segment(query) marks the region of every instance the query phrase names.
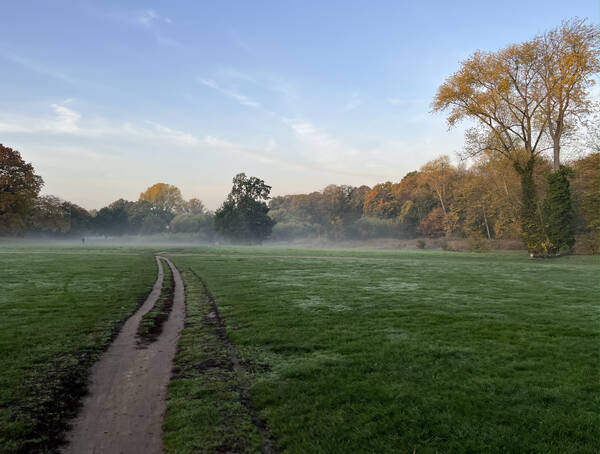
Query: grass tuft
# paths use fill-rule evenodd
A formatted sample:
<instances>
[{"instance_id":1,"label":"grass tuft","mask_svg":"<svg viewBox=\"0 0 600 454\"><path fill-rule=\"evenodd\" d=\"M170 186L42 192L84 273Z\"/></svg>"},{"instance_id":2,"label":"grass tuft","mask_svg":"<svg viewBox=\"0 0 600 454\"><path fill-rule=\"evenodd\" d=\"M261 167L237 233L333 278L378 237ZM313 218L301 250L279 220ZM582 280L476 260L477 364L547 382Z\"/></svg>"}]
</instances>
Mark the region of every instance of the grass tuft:
<instances>
[{"instance_id":1,"label":"grass tuft","mask_svg":"<svg viewBox=\"0 0 600 454\"><path fill-rule=\"evenodd\" d=\"M164 276L160 295L158 299L151 310L144 314L138 326L137 333L139 345L144 345L153 342L160 336L164 324L168 318L173 305L175 283L173 274L171 269L167 262L163 260L163 268Z\"/></svg>"}]
</instances>

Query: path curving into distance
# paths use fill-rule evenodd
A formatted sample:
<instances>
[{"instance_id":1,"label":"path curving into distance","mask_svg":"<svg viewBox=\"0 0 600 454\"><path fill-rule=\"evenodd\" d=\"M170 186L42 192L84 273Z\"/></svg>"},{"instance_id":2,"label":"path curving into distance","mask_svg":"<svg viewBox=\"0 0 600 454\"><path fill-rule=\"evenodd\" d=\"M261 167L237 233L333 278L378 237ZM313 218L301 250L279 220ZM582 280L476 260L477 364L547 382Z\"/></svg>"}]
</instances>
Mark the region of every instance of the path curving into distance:
<instances>
[{"instance_id":1,"label":"path curving into distance","mask_svg":"<svg viewBox=\"0 0 600 454\"><path fill-rule=\"evenodd\" d=\"M142 306L129 318L116 338L92 369L89 390L79 414L72 423L72 428L67 435L68 445L61 451L66 454L120 454L159 454L163 452L162 437L162 426L166 405L166 394L180 333L183 328L185 313L184 285L181 276L171 261L163 257L157 257L158 275L152 291ZM163 260L171 267L175 282L173 306L170 314L157 340L142 348L137 345L136 331L142 316L153 308L160 295L163 278Z\"/></svg>"}]
</instances>

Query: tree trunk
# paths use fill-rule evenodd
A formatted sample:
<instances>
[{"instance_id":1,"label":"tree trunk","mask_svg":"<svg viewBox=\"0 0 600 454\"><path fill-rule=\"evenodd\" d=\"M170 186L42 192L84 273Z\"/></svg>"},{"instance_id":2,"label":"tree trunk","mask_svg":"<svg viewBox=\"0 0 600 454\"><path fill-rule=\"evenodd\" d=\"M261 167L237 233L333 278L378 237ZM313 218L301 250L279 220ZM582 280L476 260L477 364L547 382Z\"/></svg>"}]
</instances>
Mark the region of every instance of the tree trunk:
<instances>
[{"instance_id":1,"label":"tree trunk","mask_svg":"<svg viewBox=\"0 0 600 454\"><path fill-rule=\"evenodd\" d=\"M447 210L446 210L443 198L443 195L440 190L436 187L436 192L440 201L441 206L443 211L445 215L447 214Z\"/></svg>"},{"instance_id":2,"label":"tree trunk","mask_svg":"<svg viewBox=\"0 0 600 454\"><path fill-rule=\"evenodd\" d=\"M553 147L553 168L554 172L555 172L559 171L561 166L560 161L560 144L559 140L554 140Z\"/></svg>"},{"instance_id":3,"label":"tree trunk","mask_svg":"<svg viewBox=\"0 0 600 454\"><path fill-rule=\"evenodd\" d=\"M491 240L491 237L488 222L485 209L485 205L482 205L482 208L484 219L486 229L488 240Z\"/></svg>"}]
</instances>

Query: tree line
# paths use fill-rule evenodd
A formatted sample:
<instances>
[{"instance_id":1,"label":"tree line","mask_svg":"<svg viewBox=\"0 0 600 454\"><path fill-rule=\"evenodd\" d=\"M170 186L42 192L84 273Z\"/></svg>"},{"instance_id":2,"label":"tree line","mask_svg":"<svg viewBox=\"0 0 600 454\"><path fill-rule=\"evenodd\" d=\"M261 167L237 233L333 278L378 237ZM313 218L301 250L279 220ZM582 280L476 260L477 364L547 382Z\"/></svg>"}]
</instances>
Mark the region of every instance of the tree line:
<instances>
[{"instance_id":1,"label":"tree line","mask_svg":"<svg viewBox=\"0 0 600 454\"><path fill-rule=\"evenodd\" d=\"M321 191L270 198L271 187L259 178L239 174L234 177L232 190L220 208L212 214L197 198L185 201L177 187L159 182L141 193L137 201L118 200L97 211L88 211L72 203L50 195L39 196L43 181L15 150L0 145L0 235L29 233L59 236L93 234L113 236L163 233L190 234L208 241L223 238L240 242L260 242L268 238L287 240L300 237L326 237L332 240L384 237L468 238L474 241L501 239L521 239L531 255L549 256L572 251L576 241L587 252L598 253L599 182L598 105L589 96L599 65L599 28L579 19L573 19L526 42L514 44L495 52L475 52L439 88L431 105L434 112L446 112L449 127L468 119L473 126L467 130L461 163L454 166L448 156L442 156L405 175L400 181L367 186L329 185ZM582 157L565 162L565 150L577 150Z\"/></svg>"},{"instance_id":2,"label":"tree line","mask_svg":"<svg viewBox=\"0 0 600 454\"><path fill-rule=\"evenodd\" d=\"M88 235L117 236L127 235L184 234L205 241L228 239L239 242L259 242L270 237L282 241L313 237L340 240L379 238L467 238L473 240L517 240L522 238L521 221L522 204L519 174L510 161L491 152L482 154L471 166L453 165L448 156L442 156L405 175L399 182L384 182L371 187L365 186L332 185L313 193L269 197L271 188L258 178L239 174L233 180L232 192L217 212L210 212L198 198L184 200L178 187L159 182L141 193L137 201L117 200L98 210L89 211L75 204L51 195L39 195L43 181L16 151L0 145L0 235L41 235L55 237L76 237ZM570 188L568 196L571 201L572 237L577 237L584 251L597 254L598 246L600 192L598 174L600 155L597 151L571 162L567 176ZM551 186L552 164L550 160L540 159L534 169L533 180L541 200L538 213L544 217Z\"/></svg>"},{"instance_id":3,"label":"tree line","mask_svg":"<svg viewBox=\"0 0 600 454\"><path fill-rule=\"evenodd\" d=\"M510 161L493 153L484 153L471 166L453 165L447 155L426 163L417 171L410 172L398 182L384 182L373 187L329 186L322 191L305 194L280 196L271 199L269 215L277 221L272 234L276 239L292 239L299 236L324 236L332 240L384 237L409 238L466 238L476 240L522 240L521 220L522 204L519 174ZM587 251L596 252L598 247L598 213L600 189L598 183L599 153L595 152L572 162L568 176L572 226L571 235L579 238ZM539 208L540 224L547 225L549 221L544 216L553 214L547 210L551 184L547 177L553 175L551 161L540 159L533 172L533 180L541 200Z\"/></svg>"},{"instance_id":4,"label":"tree line","mask_svg":"<svg viewBox=\"0 0 600 454\"><path fill-rule=\"evenodd\" d=\"M0 236L15 236L78 237L89 235L109 236L167 234L193 235L196 240L211 241L223 238L241 242L259 242L269 237L275 221L267 215L269 209L267 205L271 188L257 177L247 177L243 172L235 176L231 192L221 208L214 213L206 209L202 201L196 197L185 201L177 186L164 183L156 183L141 193L137 201L119 199L98 210L87 210L73 203L52 195L39 195L44 183L42 177L36 174L32 164L24 161L19 152L0 144Z\"/></svg>"},{"instance_id":5,"label":"tree line","mask_svg":"<svg viewBox=\"0 0 600 454\"><path fill-rule=\"evenodd\" d=\"M132 235L144 235L169 232L176 233L195 233L210 241L214 235L213 222L213 214L208 211L199 199L184 200L179 189L175 186L163 183L157 183L141 193L137 201L119 199L98 210L87 210L73 203L52 195L38 195L44 183L42 177L36 174L32 165L24 161L19 152L0 144L0 235L42 235L48 237L67 237L91 235L113 236Z\"/></svg>"}]
</instances>

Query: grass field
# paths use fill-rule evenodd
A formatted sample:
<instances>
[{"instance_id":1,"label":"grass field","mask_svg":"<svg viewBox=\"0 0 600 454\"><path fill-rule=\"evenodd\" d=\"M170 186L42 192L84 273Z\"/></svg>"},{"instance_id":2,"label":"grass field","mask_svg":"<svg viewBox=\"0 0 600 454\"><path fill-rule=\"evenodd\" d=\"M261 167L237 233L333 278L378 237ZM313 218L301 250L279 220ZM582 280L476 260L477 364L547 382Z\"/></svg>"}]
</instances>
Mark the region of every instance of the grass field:
<instances>
[{"instance_id":1,"label":"grass field","mask_svg":"<svg viewBox=\"0 0 600 454\"><path fill-rule=\"evenodd\" d=\"M523 253L475 254L423 251L339 251L220 247L160 249L179 267L186 285L187 315L171 384L165 428L165 449L168 454L190 452L258 452L265 439L265 423L280 453L596 453L599 445L599 354L598 257L574 257L532 262ZM48 451L80 396L90 366L110 340L118 323L131 313L153 284L157 271L151 248L12 248L0 247L0 453Z\"/></svg>"},{"instance_id":2,"label":"grass field","mask_svg":"<svg viewBox=\"0 0 600 454\"><path fill-rule=\"evenodd\" d=\"M227 334L246 363L262 365L248 368L254 405L274 435L281 451L292 453L404 452L411 453L597 453L599 428L598 259L589 257L570 257L545 261L531 261L523 254L463 254L434 252L300 251L243 248L197 249L196 254L171 256L178 267L189 275L192 270L204 279L214 295L227 329ZM170 401L168 425L185 415L196 417L184 440L172 442L170 452L189 452L206 442L206 434L232 434L251 420L248 415L232 427L223 423L230 412L240 414L240 407L214 405L214 383L205 372L200 379L173 382L180 400ZM188 336L187 357L179 358L180 365L189 367L207 360L206 352L190 356L210 333L209 323L196 323L196 343ZM230 403L235 404L235 384L229 383ZM203 297L188 291L188 296L200 302ZM253 444L244 441L249 453Z\"/></svg>"},{"instance_id":3,"label":"grass field","mask_svg":"<svg viewBox=\"0 0 600 454\"><path fill-rule=\"evenodd\" d=\"M0 453L29 452L47 452L55 446L56 439L64 429L65 417L71 415L83 390L89 368L110 341L119 322L131 314L149 291L156 278L156 264L150 251L132 256L130 250L118 249L87 250L64 248L20 248L13 253L6 253L15 248L2 247L0 251L0 352Z\"/></svg>"}]
</instances>

